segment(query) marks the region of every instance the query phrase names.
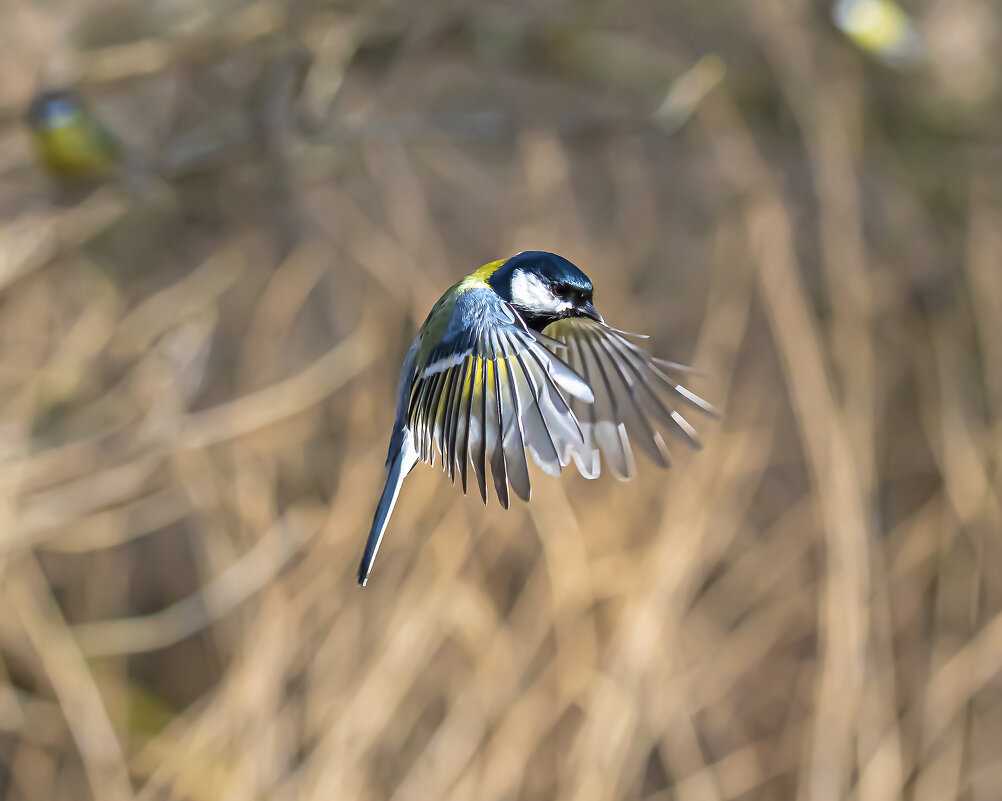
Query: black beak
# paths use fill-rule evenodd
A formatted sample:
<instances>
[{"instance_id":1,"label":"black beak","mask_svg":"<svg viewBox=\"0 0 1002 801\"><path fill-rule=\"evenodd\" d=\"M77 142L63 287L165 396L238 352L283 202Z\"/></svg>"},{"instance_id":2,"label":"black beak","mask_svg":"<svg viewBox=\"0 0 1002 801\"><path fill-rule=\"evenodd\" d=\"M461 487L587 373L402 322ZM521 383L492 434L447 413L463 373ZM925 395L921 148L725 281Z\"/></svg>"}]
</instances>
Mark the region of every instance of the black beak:
<instances>
[{"instance_id":1,"label":"black beak","mask_svg":"<svg viewBox=\"0 0 1002 801\"><path fill-rule=\"evenodd\" d=\"M583 316L585 316L604 324L604 319L600 313L595 308L592 302L590 300L576 309Z\"/></svg>"}]
</instances>

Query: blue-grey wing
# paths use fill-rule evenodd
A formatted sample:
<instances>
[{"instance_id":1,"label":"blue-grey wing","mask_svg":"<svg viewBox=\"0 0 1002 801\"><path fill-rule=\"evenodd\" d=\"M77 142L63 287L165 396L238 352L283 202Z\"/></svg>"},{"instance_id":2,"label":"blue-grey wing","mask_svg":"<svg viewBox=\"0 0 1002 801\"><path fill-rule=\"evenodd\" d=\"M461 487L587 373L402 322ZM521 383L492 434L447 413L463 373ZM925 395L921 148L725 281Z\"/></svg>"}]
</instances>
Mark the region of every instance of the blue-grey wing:
<instances>
[{"instance_id":1,"label":"blue-grey wing","mask_svg":"<svg viewBox=\"0 0 1002 801\"><path fill-rule=\"evenodd\" d=\"M490 289L470 288L448 300L453 306L434 309L409 354L401 387L399 420L403 421L420 458L434 465L436 452L441 455L443 468L454 482L459 474L464 494L467 489L468 463L472 463L482 498L487 501L487 467L489 463L497 498L506 509L509 504L508 484L525 501L530 495L526 448L544 470L554 475L587 445L566 396L591 401L591 389L559 358L557 344L526 327L516 312Z\"/></svg>"},{"instance_id":2,"label":"blue-grey wing","mask_svg":"<svg viewBox=\"0 0 1002 801\"><path fill-rule=\"evenodd\" d=\"M599 473L601 452L614 473L622 478L629 478L635 471L631 443L636 445L661 467L669 467L670 460L661 431L696 448L701 447L698 435L679 410L683 405L711 415L716 413L711 405L681 385L680 377L688 369L681 365L656 359L634 343L622 332L590 318L568 318L551 323L544 330L544 335L562 344L560 352L567 362L592 388L595 399L588 404L572 398L570 404L584 434L587 447L575 451L575 461L582 474L591 477Z\"/></svg>"}]
</instances>

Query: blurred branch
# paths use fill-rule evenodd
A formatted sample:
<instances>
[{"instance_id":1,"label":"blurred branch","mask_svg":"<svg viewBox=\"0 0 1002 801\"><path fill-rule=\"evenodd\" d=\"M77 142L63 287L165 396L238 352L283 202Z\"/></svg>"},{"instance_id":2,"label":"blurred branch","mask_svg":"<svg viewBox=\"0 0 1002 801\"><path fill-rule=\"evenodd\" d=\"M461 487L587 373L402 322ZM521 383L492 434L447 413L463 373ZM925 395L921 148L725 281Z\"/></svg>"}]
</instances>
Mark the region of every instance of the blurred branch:
<instances>
[{"instance_id":1,"label":"blurred branch","mask_svg":"<svg viewBox=\"0 0 1002 801\"><path fill-rule=\"evenodd\" d=\"M368 328L359 328L300 373L273 385L212 408L190 414L181 424L176 445L182 449L202 448L215 443L245 435L298 413L318 403L352 379L376 357L377 353L370 344L371 336Z\"/></svg>"},{"instance_id":2,"label":"blurred branch","mask_svg":"<svg viewBox=\"0 0 1002 801\"><path fill-rule=\"evenodd\" d=\"M664 99L654 112L654 118L664 132L671 133L677 131L689 120L706 97L724 80L726 73L726 65L718 54L709 54L699 59L693 66L672 82Z\"/></svg>"},{"instance_id":3,"label":"blurred branch","mask_svg":"<svg viewBox=\"0 0 1002 801\"><path fill-rule=\"evenodd\" d=\"M141 456L134 461L91 474L46 493L37 493L18 513L16 519L0 540L0 553L39 542L43 530L48 538L68 522L97 512L101 507L125 502L139 491L162 462L163 456L175 450L201 448L244 435L292 416L318 403L349 381L376 357L367 329L359 329L301 372L285 380L221 405L190 414L157 429L156 438L143 446Z\"/></svg>"},{"instance_id":4,"label":"blurred branch","mask_svg":"<svg viewBox=\"0 0 1002 801\"><path fill-rule=\"evenodd\" d=\"M218 250L187 275L140 303L118 322L111 344L112 353L123 356L147 352L155 340L167 331L178 325L179 321L214 303L238 282L246 267L246 252L250 246L247 241L240 240Z\"/></svg>"},{"instance_id":5,"label":"blurred branch","mask_svg":"<svg viewBox=\"0 0 1002 801\"><path fill-rule=\"evenodd\" d=\"M160 649L205 629L230 613L272 581L319 529L324 516L321 509L300 506L287 511L244 556L215 576L199 591L153 615L80 624L73 628L73 633L83 653L90 657L135 653Z\"/></svg>"},{"instance_id":6,"label":"blurred branch","mask_svg":"<svg viewBox=\"0 0 1002 801\"><path fill-rule=\"evenodd\" d=\"M4 594L8 597L11 609L19 619L41 661L43 668L57 696L85 768L92 797L114 801L127 801L133 797L128 771L121 748L92 675L56 604L45 576L32 554L23 554L18 559L16 575L5 582Z\"/></svg>"},{"instance_id":7,"label":"blurred branch","mask_svg":"<svg viewBox=\"0 0 1002 801\"><path fill-rule=\"evenodd\" d=\"M867 548L869 516L841 412L833 395L826 365L824 342L799 272L791 220L773 176L736 111L721 99L707 109L706 122L721 169L747 202L747 230L752 254L758 264L761 290L777 340L823 516L828 550L827 592L822 611L827 641L825 669L822 673L814 750L816 760L809 776L803 777L813 799L838 799L847 785L852 732L864 681L865 651L869 636L866 608L870 581Z\"/></svg>"},{"instance_id":8,"label":"blurred branch","mask_svg":"<svg viewBox=\"0 0 1002 801\"><path fill-rule=\"evenodd\" d=\"M33 527L29 527L29 536L19 544L23 547L29 544L44 544L47 550L59 553L82 553L95 550L118 547L133 540L163 529L172 523L182 520L190 511L190 504L174 489L155 490L151 494L93 514L75 517L62 524Z\"/></svg>"},{"instance_id":9,"label":"blurred branch","mask_svg":"<svg viewBox=\"0 0 1002 801\"><path fill-rule=\"evenodd\" d=\"M77 248L122 217L127 209L127 199L122 192L113 187L106 187L64 213L55 213L49 208L21 214L0 230L0 292L19 279L46 266L60 255Z\"/></svg>"},{"instance_id":10,"label":"blurred branch","mask_svg":"<svg viewBox=\"0 0 1002 801\"><path fill-rule=\"evenodd\" d=\"M250 42L278 34L288 22L288 8L286 4L264 0L256 0L237 9L226 16L218 30L203 30L188 34L147 38L124 43L84 50L77 55L75 67L82 84L89 85L112 83L160 72L170 67L176 67L186 62L216 58Z\"/></svg>"}]
</instances>

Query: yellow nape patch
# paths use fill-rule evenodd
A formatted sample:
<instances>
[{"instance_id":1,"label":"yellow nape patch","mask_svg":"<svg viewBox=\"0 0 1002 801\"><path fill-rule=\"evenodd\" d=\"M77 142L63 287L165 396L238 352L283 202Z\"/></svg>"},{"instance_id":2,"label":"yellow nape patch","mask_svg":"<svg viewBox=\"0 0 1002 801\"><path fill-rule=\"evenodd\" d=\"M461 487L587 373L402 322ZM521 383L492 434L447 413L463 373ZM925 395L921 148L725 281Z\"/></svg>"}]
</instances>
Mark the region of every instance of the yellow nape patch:
<instances>
[{"instance_id":1,"label":"yellow nape patch","mask_svg":"<svg viewBox=\"0 0 1002 801\"><path fill-rule=\"evenodd\" d=\"M477 287L488 287L487 281L495 271L505 263L509 259L502 259L496 261L490 262L482 266L462 280L460 283L460 289L467 289Z\"/></svg>"}]
</instances>

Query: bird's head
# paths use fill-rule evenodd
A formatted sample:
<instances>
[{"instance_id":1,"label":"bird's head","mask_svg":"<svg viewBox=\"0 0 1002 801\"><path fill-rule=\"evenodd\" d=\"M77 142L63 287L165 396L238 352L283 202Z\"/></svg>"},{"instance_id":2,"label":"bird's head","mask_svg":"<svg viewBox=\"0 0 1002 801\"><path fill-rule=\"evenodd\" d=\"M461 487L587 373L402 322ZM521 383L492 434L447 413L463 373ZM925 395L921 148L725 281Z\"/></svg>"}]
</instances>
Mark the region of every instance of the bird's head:
<instances>
[{"instance_id":1,"label":"bird's head","mask_svg":"<svg viewBox=\"0 0 1002 801\"><path fill-rule=\"evenodd\" d=\"M123 153L118 143L101 125L80 96L71 90L61 89L43 92L33 100L25 116L41 166L59 180L88 180L102 177L110 173L121 160Z\"/></svg>"},{"instance_id":2,"label":"bird's head","mask_svg":"<svg viewBox=\"0 0 1002 801\"><path fill-rule=\"evenodd\" d=\"M44 93L35 98L29 107L26 116L26 122L34 131L44 131L78 124L85 113L82 103L76 94L67 90L52 90Z\"/></svg>"},{"instance_id":3,"label":"bird's head","mask_svg":"<svg viewBox=\"0 0 1002 801\"><path fill-rule=\"evenodd\" d=\"M497 294L517 309L527 324L538 330L555 320L570 317L588 317L601 321L602 317L593 306L593 290L591 281L581 270L568 260L556 254L543 251L523 251L504 262L486 281Z\"/></svg>"}]
</instances>

